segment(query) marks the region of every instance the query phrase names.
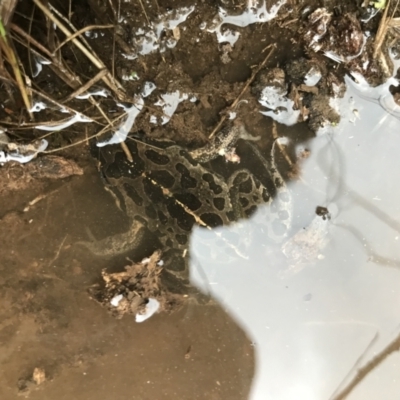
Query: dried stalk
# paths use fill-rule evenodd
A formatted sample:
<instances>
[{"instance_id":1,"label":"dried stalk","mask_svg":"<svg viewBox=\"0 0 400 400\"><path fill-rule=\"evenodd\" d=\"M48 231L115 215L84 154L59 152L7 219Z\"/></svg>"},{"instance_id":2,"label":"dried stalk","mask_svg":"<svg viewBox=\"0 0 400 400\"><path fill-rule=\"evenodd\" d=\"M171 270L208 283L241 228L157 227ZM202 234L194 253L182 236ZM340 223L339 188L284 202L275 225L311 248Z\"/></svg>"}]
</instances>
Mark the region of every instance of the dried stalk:
<instances>
[{"instance_id":1,"label":"dried stalk","mask_svg":"<svg viewBox=\"0 0 400 400\"><path fill-rule=\"evenodd\" d=\"M388 0L388 1L381 19L375 39L373 49L374 47L373 58L376 59L378 55L380 51L385 38L387 33L391 18L387 16L391 1L392 0Z\"/></svg>"},{"instance_id":2,"label":"dried stalk","mask_svg":"<svg viewBox=\"0 0 400 400\"><path fill-rule=\"evenodd\" d=\"M33 114L29 111L31 107L31 103L29 98L27 89L26 89L18 63L18 60L11 43L8 42L6 30L1 20L0 21L0 47L2 51L5 55L13 71L16 82L19 89L26 108L29 114L31 119L33 119Z\"/></svg>"},{"instance_id":3,"label":"dried stalk","mask_svg":"<svg viewBox=\"0 0 400 400\"><path fill-rule=\"evenodd\" d=\"M62 103L65 103L73 99L86 91L102 78L108 72L104 69L99 71L97 75L91 79L85 84L76 90L63 100L62 99Z\"/></svg>"},{"instance_id":4,"label":"dried stalk","mask_svg":"<svg viewBox=\"0 0 400 400\"><path fill-rule=\"evenodd\" d=\"M102 79L110 88L116 95L121 101L124 97L120 90L122 87L112 76L102 61L93 53L87 50L77 38L72 38L72 43L81 50L84 55L99 69L106 69L108 72ZM52 22L69 38L73 35L66 26L39 1L41 0L32 0Z\"/></svg>"},{"instance_id":5,"label":"dried stalk","mask_svg":"<svg viewBox=\"0 0 400 400\"><path fill-rule=\"evenodd\" d=\"M69 37L65 40L58 46L56 48L53 52L53 55L61 48L70 41L79 36L85 32L88 31L95 29L105 29L114 28L114 25L89 25L76 32Z\"/></svg>"},{"instance_id":6,"label":"dried stalk","mask_svg":"<svg viewBox=\"0 0 400 400\"><path fill-rule=\"evenodd\" d=\"M354 378L340 393L330 399L333 400L342 400L346 399L349 394L354 390L354 388L382 363L383 361L387 359L389 355L400 350L400 335L398 335L389 345L369 361L362 367L358 369Z\"/></svg>"}]
</instances>

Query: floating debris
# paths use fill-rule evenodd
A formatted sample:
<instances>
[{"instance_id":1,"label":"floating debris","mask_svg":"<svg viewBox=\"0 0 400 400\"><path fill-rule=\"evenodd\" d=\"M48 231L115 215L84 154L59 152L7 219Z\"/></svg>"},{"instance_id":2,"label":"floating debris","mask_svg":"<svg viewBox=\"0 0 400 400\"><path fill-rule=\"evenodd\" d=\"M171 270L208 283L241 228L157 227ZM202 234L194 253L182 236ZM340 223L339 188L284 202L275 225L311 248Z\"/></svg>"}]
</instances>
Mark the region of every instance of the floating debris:
<instances>
[{"instance_id":1,"label":"floating debris","mask_svg":"<svg viewBox=\"0 0 400 400\"><path fill-rule=\"evenodd\" d=\"M37 389L38 386L42 384L46 381L46 378L45 369L36 367L33 372L32 376L30 378L26 379L20 379L17 384L18 388L18 392L26 397L28 396L31 391Z\"/></svg>"},{"instance_id":2,"label":"floating debris","mask_svg":"<svg viewBox=\"0 0 400 400\"><path fill-rule=\"evenodd\" d=\"M125 267L125 271L117 273L107 273L104 269L102 272L103 284L92 286L89 290L91 297L98 302L109 311L111 315L119 319L126 314L135 315L136 322L142 322L151 317L154 313L163 311L170 312L174 311L182 306L184 298L180 295L170 293L163 284L161 277L163 270L162 263L160 263L161 252L155 251L145 262L133 263Z\"/></svg>"},{"instance_id":3,"label":"floating debris","mask_svg":"<svg viewBox=\"0 0 400 400\"><path fill-rule=\"evenodd\" d=\"M322 76L321 71L318 69L314 67L312 67L309 71L304 78L304 84L311 87L317 85L319 82Z\"/></svg>"},{"instance_id":4,"label":"floating debris","mask_svg":"<svg viewBox=\"0 0 400 400\"><path fill-rule=\"evenodd\" d=\"M29 112L39 112L46 109L47 107L47 106L44 102L38 101L39 102L35 102L29 110Z\"/></svg>"},{"instance_id":5,"label":"floating debris","mask_svg":"<svg viewBox=\"0 0 400 400\"><path fill-rule=\"evenodd\" d=\"M321 253L328 242L328 230L330 223L330 215L328 211L325 207L317 207L315 216L309 225L303 228L298 232L282 246L282 253L290 260L291 264L290 269L282 274L285 276L289 276L296 273L302 269L307 265L323 258Z\"/></svg>"},{"instance_id":6,"label":"floating debris","mask_svg":"<svg viewBox=\"0 0 400 400\"><path fill-rule=\"evenodd\" d=\"M46 379L45 370L41 368L35 368L33 372L33 374L32 379L35 384L38 385L42 384Z\"/></svg>"},{"instance_id":7,"label":"floating debris","mask_svg":"<svg viewBox=\"0 0 400 400\"><path fill-rule=\"evenodd\" d=\"M332 14L325 8L317 8L308 18L309 26L304 38L312 50L316 52L322 52L327 57L337 62L348 63L361 55L364 51L367 40L367 36L364 34L359 21L355 15L349 13L338 16Z\"/></svg>"},{"instance_id":8,"label":"floating debris","mask_svg":"<svg viewBox=\"0 0 400 400\"><path fill-rule=\"evenodd\" d=\"M375 87L370 85L365 77L360 72L352 72L344 77L346 85L351 86L357 91L360 96L367 100L380 104L382 108L395 117L400 118L400 106L396 103L390 90L390 86L399 87L399 80L395 77L400 66L400 60L394 58L393 54L389 52L390 58L394 66L392 76L388 78L385 82Z\"/></svg>"}]
</instances>

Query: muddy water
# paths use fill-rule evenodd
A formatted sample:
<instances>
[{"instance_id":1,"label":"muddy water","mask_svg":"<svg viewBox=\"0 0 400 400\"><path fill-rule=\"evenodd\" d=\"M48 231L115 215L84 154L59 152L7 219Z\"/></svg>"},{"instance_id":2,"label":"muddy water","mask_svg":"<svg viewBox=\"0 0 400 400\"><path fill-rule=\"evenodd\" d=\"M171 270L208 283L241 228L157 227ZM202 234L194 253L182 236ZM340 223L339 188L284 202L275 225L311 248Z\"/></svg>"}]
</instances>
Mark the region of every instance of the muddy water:
<instances>
[{"instance_id":1,"label":"muddy water","mask_svg":"<svg viewBox=\"0 0 400 400\"><path fill-rule=\"evenodd\" d=\"M1 262L0 354L1 370L0 399L17 399L19 389L29 387L20 395L28 395L32 399L95 399L101 397L109 399L181 398L242 399L249 393L254 367L254 349L244 330L219 306L201 307L189 306L172 316L158 315L142 324L137 324L133 318L113 319L97 304L88 297L87 288L99 280L101 269L117 267L124 259L108 260L94 257L74 244L78 240L87 240L86 227L99 238L128 229L126 219L116 208L113 199L104 190L95 168L91 172L54 187L43 189L49 195L26 212L10 213L3 220ZM37 387L28 383L35 368L43 368L46 374L46 382ZM13 209L22 210L32 197L29 193L15 196Z\"/></svg>"},{"instance_id":2,"label":"muddy water","mask_svg":"<svg viewBox=\"0 0 400 400\"><path fill-rule=\"evenodd\" d=\"M1 399L15 399L19 393L34 399L156 398L161 399L328 399L343 381L388 344L398 333L398 308L400 292L399 207L397 183L400 169L398 154L400 122L377 105L361 99L350 88L341 105L343 115L341 124L322 133L308 144L312 156L302 164L301 178L289 185L293 205L292 226L285 240L274 242L264 235L257 235L247 252L249 257L223 264L219 257L208 260L196 256L196 244L207 231L198 229L192 236L192 251L195 261L191 267L192 282L217 300L214 306L188 306L172 316L156 315L140 325L133 318L113 319L87 295L86 289L98 280L103 268L118 269L124 258L101 259L73 245L76 241L87 240L87 227L97 239L128 230L127 221L103 186L94 168L85 175L41 190L48 195L24 213L23 208L36 194L34 186L31 192L11 196L11 201L2 200L5 213L1 235L1 323L0 327ZM399 388L397 382L399 356L394 354L373 371L349 399L396 398ZM45 369L46 381L37 387L28 383L35 368ZM315 214L316 206L326 207L332 216L324 221ZM353 367L362 354L361 363Z\"/></svg>"}]
</instances>

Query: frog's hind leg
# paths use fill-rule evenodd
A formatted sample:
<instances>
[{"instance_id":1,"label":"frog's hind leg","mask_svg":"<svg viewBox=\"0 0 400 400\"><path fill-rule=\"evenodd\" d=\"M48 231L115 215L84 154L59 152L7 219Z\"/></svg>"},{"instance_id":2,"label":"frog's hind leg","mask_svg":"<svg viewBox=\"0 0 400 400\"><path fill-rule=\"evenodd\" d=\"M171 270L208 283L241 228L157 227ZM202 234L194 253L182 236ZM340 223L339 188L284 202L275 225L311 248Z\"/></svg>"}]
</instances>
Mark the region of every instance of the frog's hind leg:
<instances>
[{"instance_id":1,"label":"frog's hind leg","mask_svg":"<svg viewBox=\"0 0 400 400\"><path fill-rule=\"evenodd\" d=\"M89 241L79 241L74 244L82 246L88 249L92 253L97 256L110 257L122 254L137 249L140 245L144 236L145 231L144 226L140 221L134 220L128 231L101 239L102 240L96 240L88 228L86 229L91 240Z\"/></svg>"}]
</instances>

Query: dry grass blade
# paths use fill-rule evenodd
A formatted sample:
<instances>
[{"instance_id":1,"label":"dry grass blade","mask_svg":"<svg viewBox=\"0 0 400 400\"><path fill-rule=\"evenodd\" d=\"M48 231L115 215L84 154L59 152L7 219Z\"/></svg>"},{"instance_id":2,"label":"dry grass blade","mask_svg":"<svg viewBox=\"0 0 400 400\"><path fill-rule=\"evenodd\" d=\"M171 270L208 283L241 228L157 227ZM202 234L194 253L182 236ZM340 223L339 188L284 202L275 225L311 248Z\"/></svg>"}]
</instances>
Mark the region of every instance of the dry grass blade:
<instances>
[{"instance_id":1,"label":"dry grass blade","mask_svg":"<svg viewBox=\"0 0 400 400\"><path fill-rule=\"evenodd\" d=\"M44 54L45 54L50 58L52 58L52 53L45 47L40 43L38 42L27 33L23 30L17 25L13 23L11 25L10 23L10 28L21 36L31 44L32 44L39 50ZM24 44L23 40L22 42L21 40L21 44Z\"/></svg>"},{"instance_id":2,"label":"dry grass blade","mask_svg":"<svg viewBox=\"0 0 400 400\"><path fill-rule=\"evenodd\" d=\"M62 64L62 59L59 58L52 55L51 52L29 35L20 28L14 24L11 24L11 29L24 39L25 41L21 39L14 35L14 40L19 42L22 46L28 47L28 44L32 44L34 46L44 54L51 60L51 64L49 66L57 76L65 82L69 86L76 91L82 84L82 83L79 77L75 75L67 68ZM30 46L30 51L35 54L43 58L43 55L39 53Z\"/></svg>"},{"instance_id":3,"label":"dry grass blade","mask_svg":"<svg viewBox=\"0 0 400 400\"><path fill-rule=\"evenodd\" d=\"M58 46L56 48L53 52L54 56L55 55L57 51L61 48L67 43L85 32L95 29L107 29L114 28L114 25L89 25L76 32L69 37L65 40Z\"/></svg>"},{"instance_id":4,"label":"dry grass blade","mask_svg":"<svg viewBox=\"0 0 400 400\"><path fill-rule=\"evenodd\" d=\"M60 103L46 94L40 91L36 90L32 88L32 92L38 96L55 105L60 109L64 109L66 110L71 114L79 114L88 119L90 119L91 118L87 115L72 108ZM102 125L95 120L92 121L97 124Z\"/></svg>"},{"instance_id":5,"label":"dry grass blade","mask_svg":"<svg viewBox=\"0 0 400 400\"><path fill-rule=\"evenodd\" d=\"M11 19L15 9L17 2L17 0L1 0L0 3L0 19L4 25L6 27L7 27L9 22Z\"/></svg>"},{"instance_id":6,"label":"dry grass blade","mask_svg":"<svg viewBox=\"0 0 400 400\"><path fill-rule=\"evenodd\" d=\"M376 59L381 48L387 33L391 18L387 18L389 8L390 6L391 0L388 0L388 1L381 19L376 36L375 35L374 47L373 58Z\"/></svg>"},{"instance_id":7,"label":"dry grass blade","mask_svg":"<svg viewBox=\"0 0 400 400\"><path fill-rule=\"evenodd\" d=\"M349 394L353 391L356 386L363 380L385 360L393 353L400 350L400 335L398 335L389 345L374 357L362 367L358 369L356 374L353 380L338 394L331 398L331 400L345 400Z\"/></svg>"},{"instance_id":8,"label":"dry grass blade","mask_svg":"<svg viewBox=\"0 0 400 400\"><path fill-rule=\"evenodd\" d=\"M394 18L389 21L389 27L393 27L395 28L400 26L400 18Z\"/></svg>"},{"instance_id":9,"label":"dry grass blade","mask_svg":"<svg viewBox=\"0 0 400 400\"><path fill-rule=\"evenodd\" d=\"M83 143L87 143L88 140L92 139L101 135L109 131L114 127L115 123L119 121L123 118L125 117L126 113L124 113L117 117L106 126L98 132L90 136L78 141L62 147L60 148L45 151L42 153L48 154L53 153L69 148L76 146Z\"/></svg>"},{"instance_id":10,"label":"dry grass blade","mask_svg":"<svg viewBox=\"0 0 400 400\"><path fill-rule=\"evenodd\" d=\"M147 22L150 26L150 22L145 9L142 1L143 0L139 0L139 2L140 4L146 19Z\"/></svg>"},{"instance_id":11,"label":"dry grass blade","mask_svg":"<svg viewBox=\"0 0 400 400\"><path fill-rule=\"evenodd\" d=\"M29 111L31 108L31 104L25 84L22 76L17 57L15 53L12 45L7 38L7 34L5 26L3 24L0 18L0 48L2 52L5 56L12 69L17 85L19 89L26 108L32 120L34 115Z\"/></svg>"},{"instance_id":12,"label":"dry grass blade","mask_svg":"<svg viewBox=\"0 0 400 400\"><path fill-rule=\"evenodd\" d=\"M72 43L81 50L84 55L99 69L106 69L108 72L102 79L110 88L116 95L120 100L124 100L124 96L120 90L121 86L112 76L102 61L93 53L91 53L76 37L72 39ZM38 0L32 0L42 12L69 38L73 35L72 34L67 27Z\"/></svg>"},{"instance_id":13,"label":"dry grass blade","mask_svg":"<svg viewBox=\"0 0 400 400\"><path fill-rule=\"evenodd\" d=\"M99 71L97 75L88 81L88 82L72 93L66 98L62 101L64 103L69 101L73 99L86 91L97 82L103 78L103 76L108 72L104 69Z\"/></svg>"}]
</instances>

